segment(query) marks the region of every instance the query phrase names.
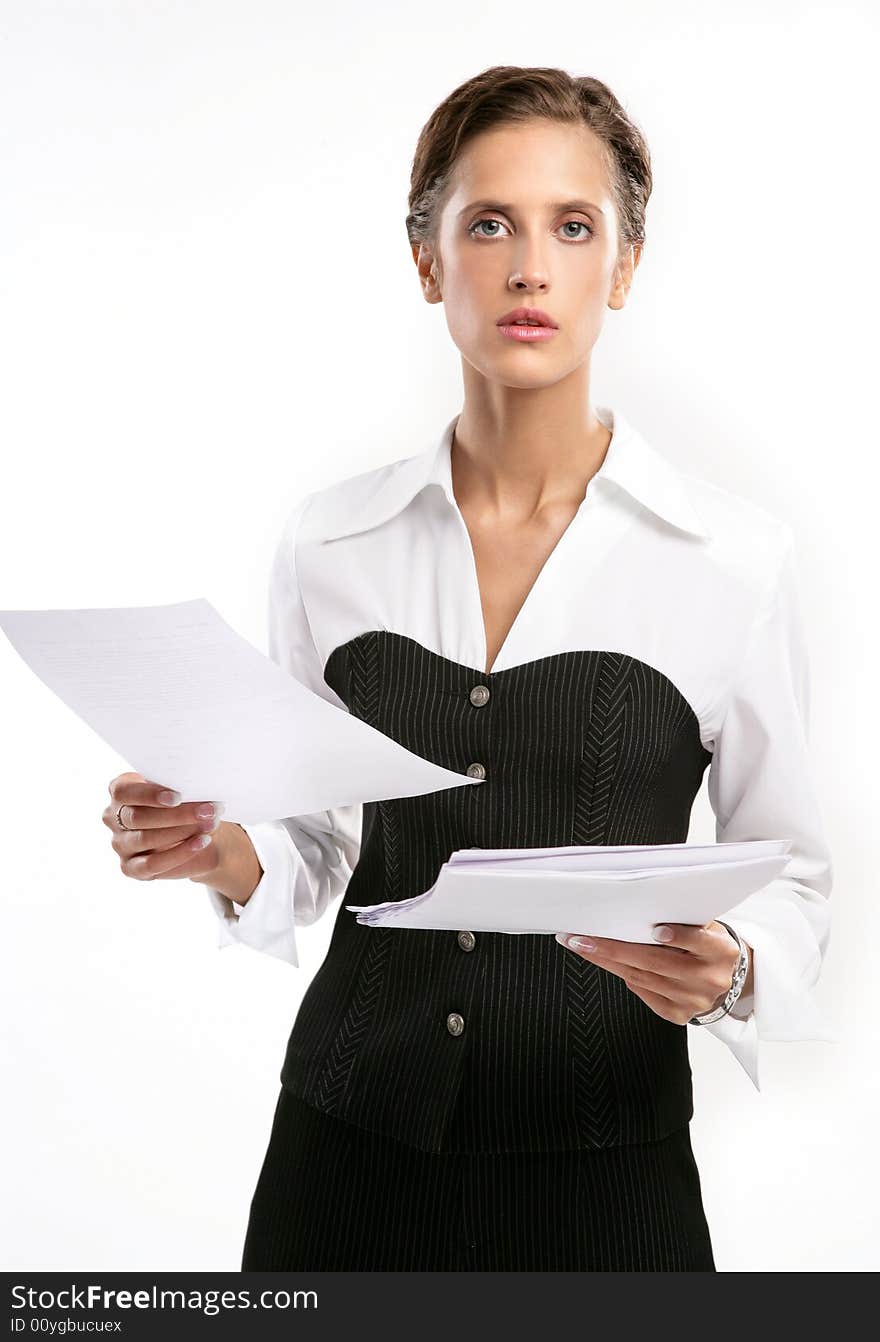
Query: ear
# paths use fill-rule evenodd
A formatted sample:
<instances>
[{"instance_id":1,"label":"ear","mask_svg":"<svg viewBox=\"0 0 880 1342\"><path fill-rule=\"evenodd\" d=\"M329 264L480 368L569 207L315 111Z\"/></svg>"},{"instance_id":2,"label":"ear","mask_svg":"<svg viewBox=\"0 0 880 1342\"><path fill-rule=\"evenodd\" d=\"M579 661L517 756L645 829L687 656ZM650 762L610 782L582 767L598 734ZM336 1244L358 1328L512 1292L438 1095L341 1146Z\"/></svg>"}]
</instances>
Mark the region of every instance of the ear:
<instances>
[{"instance_id":1,"label":"ear","mask_svg":"<svg viewBox=\"0 0 880 1342\"><path fill-rule=\"evenodd\" d=\"M438 260L429 245L423 242L412 242L411 247L414 261L417 267L423 294L427 302L434 303L442 301L442 295L439 278L440 269Z\"/></svg>"},{"instance_id":2,"label":"ear","mask_svg":"<svg viewBox=\"0 0 880 1342\"><path fill-rule=\"evenodd\" d=\"M622 252L616 262L613 280L608 299L608 306L615 310L623 309L625 304L635 271L641 258L643 244L629 244Z\"/></svg>"}]
</instances>

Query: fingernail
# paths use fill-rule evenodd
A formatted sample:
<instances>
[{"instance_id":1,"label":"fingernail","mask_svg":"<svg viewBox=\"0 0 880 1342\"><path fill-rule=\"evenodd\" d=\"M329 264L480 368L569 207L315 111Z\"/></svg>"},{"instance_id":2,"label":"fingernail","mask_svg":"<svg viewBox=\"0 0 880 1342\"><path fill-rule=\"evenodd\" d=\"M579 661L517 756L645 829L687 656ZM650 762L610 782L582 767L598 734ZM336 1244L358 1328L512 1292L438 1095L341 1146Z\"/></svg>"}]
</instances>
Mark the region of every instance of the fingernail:
<instances>
[{"instance_id":1,"label":"fingernail","mask_svg":"<svg viewBox=\"0 0 880 1342\"><path fill-rule=\"evenodd\" d=\"M225 807L222 803L215 802L204 804L197 808L196 814L200 818L209 819L217 817L223 814Z\"/></svg>"},{"instance_id":2,"label":"fingernail","mask_svg":"<svg viewBox=\"0 0 880 1342\"><path fill-rule=\"evenodd\" d=\"M663 942L667 942L673 939L674 934L672 928L667 925L658 925L654 930L654 936L656 940Z\"/></svg>"},{"instance_id":3,"label":"fingernail","mask_svg":"<svg viewBox=\"0 0 880 1342\"><path fill-rule=\"evenodd\" d=\"M171 806L178 805L181 800L181 793L170 790L163 790L158 795L160 804Z\"/></svg>"},{"instance_id":4,"label":"fingernail","mask_svg":"<svg viewBox=\"0 0 880 1342\"><path fill-rule=\"evenodd\" d=\"M585 937L569 934L561 933L557 933L554 938L561 944L573 949L592 951L596 949L596 943Z\"/></svg>"}]
</instances>

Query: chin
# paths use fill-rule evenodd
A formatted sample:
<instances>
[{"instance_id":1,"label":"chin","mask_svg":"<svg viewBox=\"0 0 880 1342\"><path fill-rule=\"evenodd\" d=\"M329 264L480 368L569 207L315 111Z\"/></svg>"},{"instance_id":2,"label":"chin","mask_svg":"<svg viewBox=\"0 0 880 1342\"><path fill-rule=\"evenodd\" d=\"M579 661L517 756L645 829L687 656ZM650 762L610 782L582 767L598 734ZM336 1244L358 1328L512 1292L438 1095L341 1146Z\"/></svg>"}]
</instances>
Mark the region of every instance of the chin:
<instances>
[{"instance_id":1,"label":"chin","mask_svg":"<svg viewBox=\"0 0 880 1342\"><path fill-rule=\"evenodd\" d=\"M534 356L534 351L512 349L500 358L496 350L489 358L481 351L468 352L459 348L462 358L488 381L522 389L539 388L554 384L564 374L557 366L557 361L546 358L546 353L542 352L541 360L523 357L524 354Z\"/></svg>"}]
</instances>

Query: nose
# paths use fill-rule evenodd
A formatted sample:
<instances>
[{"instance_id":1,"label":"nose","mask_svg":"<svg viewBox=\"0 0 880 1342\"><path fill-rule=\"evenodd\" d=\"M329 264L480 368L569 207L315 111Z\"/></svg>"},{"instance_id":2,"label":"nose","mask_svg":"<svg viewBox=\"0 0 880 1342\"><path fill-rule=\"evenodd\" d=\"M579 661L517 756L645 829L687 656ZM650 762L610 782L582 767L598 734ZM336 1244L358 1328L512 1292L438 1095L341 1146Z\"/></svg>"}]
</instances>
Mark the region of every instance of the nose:
<instances>
[{"instance_id":1,"label":"nose","mask_svg":"<svg viewBox=\"0 0 880 1342\"><path fill-rule=\"evenodd\" d=\"M508 288L518 292L526 291L531 292L546 292L549 282L545 272L537 267L520 270L511 275L508 282Z\"/></svg>"}]
</instances>

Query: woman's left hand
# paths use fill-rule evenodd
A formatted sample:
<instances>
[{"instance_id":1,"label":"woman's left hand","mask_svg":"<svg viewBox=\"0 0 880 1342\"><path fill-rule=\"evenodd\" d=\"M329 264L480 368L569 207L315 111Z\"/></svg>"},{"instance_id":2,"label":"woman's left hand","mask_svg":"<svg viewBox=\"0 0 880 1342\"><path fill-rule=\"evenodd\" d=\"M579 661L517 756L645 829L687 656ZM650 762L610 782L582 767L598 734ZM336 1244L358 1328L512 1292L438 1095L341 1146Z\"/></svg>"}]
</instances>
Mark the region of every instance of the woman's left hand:
<instances>
[{"instance_id":1,"label":"woman's left hand","mask_svg":"<svg viewBox=\"0 0 880 1342\"><path fill-rule=\"evenodd\" d=\"M623 978L627 986L657 1014L678 1024L686 1024L693 1016L706 1013L721 1004L729 989L739 956L737 944L721 923L714 921L705 925L659 924L654 927L654 935L662 944L657 946L578 934L558 933L556 939L582 957ZM751 993L754 959L752 955L743 994Z\"/></svg>"}]
</instances>

